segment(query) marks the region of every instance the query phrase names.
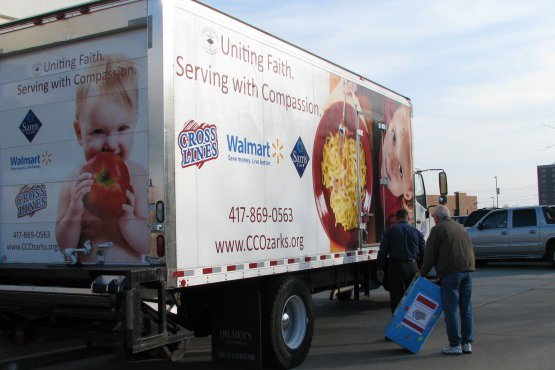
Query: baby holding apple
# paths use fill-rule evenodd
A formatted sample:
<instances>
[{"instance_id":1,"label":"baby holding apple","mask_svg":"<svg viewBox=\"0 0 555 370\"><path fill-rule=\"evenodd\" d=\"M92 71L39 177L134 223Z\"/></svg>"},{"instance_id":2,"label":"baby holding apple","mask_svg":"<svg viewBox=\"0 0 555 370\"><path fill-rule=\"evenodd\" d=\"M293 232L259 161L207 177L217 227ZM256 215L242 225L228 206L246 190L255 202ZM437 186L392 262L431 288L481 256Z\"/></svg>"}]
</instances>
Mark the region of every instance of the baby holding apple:
<instances>
[{"instance_id":1,"label":"baby holding apple","mask_svg":"<svg viewBox=\"0 0 555 370\"><path fill-rule=\"evenodd\" d=\"M101 63L90 68L85 74L92 76L103 76L79 85L76 94L76 115L73 125L78 143L83 149L85 163L77 168L73 175L73 181L65 182L60 191L56 229L56 236L59 247L63 250L70 248L83 248L85 241L90 241L93 248L91 254L79 254L79 262L86 263L134 264L143 262L143 256L149 254L149 232L147 223L148 209L148 182L146 172L141 165L129 159L133 148L133 139L138 117L138 79L136 66L122 57L103 55Z\"/></svg>"},{"instance_id":2,"label":"baby holding apple","mask_svg":"<svg viewBox=\"0 0 555 370\"><path fill-rule=\"evenodd\" d=\"M382 146L380 156L380 177L387 180L387 185L383 186L380 192L381 194L383 211L387 224L396 223L395 213L399 210L405 208L412 217L412 201L414 194L413 186L411 134L410 119L410 111L408 107L388 101L385 101L384 119L386 123L386 131L383 137Z\"/></svg>"},{"instance_id":3,"label":"baby holding apple","mask_svg":"<svg viewBox=\"0 0 555 370\"><path fill-rule=\"evenodd\" d=\"M379 242L383 233L389 226L397 221L396 212L402 209L408 210L409 217L413 217L413 201L414 195L411 130L411 115L410 108L365 87L358 86L356 93L361 110L365 113L365 118L368 125L368 139L373 154L372 165L374 178L372 200L370 212L373 216L369 218L367 226L368 238L366 242L372 243ZM382 123L385 127L385 131L382 130Z\"/></svg>"}]
</instances>

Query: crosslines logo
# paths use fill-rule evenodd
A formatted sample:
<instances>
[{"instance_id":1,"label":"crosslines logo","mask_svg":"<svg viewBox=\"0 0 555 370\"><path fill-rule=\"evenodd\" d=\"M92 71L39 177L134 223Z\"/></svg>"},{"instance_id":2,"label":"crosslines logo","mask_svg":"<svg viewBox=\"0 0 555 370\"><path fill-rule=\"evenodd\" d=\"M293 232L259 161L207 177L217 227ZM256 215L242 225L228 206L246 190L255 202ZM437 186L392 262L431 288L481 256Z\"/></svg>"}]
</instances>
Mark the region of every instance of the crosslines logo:
<instances>
[{"instance_id":1,"label":"crosslines logo","mask_svg":"<svg viewBox=\"0 0 555 370\"><path fill-rule=\"evenodd\" d=\"M17 217L20 218L27 216L31 217L38 211L47 208L47 199L46 184L34 184L32 185L25 185L20 188L20 190L15 199L15 203L17 208Z\"/></svg>"},{"instance_id":2,"label":"crosslines logo","mask_svg":"<svg viewBox=\"0 0 555 370\"><path fill-rule=\"evenodd\" d=\"M185 125L183 129L179 134L178 139L178 145L182 153L181 167L184 168L194 165L199 169L203 166L205 162L218 158L219 153L217 127L206 123L199 124L193 120L189 120Z\"/></svg>"}]
</instances>

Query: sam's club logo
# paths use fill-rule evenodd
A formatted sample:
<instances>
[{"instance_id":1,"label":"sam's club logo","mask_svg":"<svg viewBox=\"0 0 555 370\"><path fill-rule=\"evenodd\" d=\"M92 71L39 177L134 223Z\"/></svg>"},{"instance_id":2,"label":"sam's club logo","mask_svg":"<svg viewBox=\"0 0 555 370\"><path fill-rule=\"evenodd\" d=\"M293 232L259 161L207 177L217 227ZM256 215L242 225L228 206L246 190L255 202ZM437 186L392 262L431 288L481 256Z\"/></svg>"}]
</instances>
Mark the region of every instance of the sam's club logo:
<instances>
[{"instance_id":1,"label":"sam's club logo","mask_svg":"<svg viewBox=\"0 0 555 370\"><path fill-rule=\"evenodd\" d=\"M307 152L303 143L302 139L299 137L291 153L291 158L296 169L300 177L302 177L307 166L309 162L310 158Z\"/></svg>"},{"instance_id":2,"label":"sam's club logo","mask_svg":"<svg viewBox=\"0 0 555 370\"><path fill-rule=\"evenodd\" d=\"M28 140L31 143L38 132L41 128L42 124L38 118L33 112L32 110L29 110L27 114L22 122L19 127L19 128Z\"/></svg>"},{"instance_id":3,"label":"sam's club logo","mask_svg":"<svg viewBox=\"0 0 555 370\"><path fill-rule=\"evenodd\" d=\"M199 125L196 121L190 120L185 125L183 129L179 134L178 139L178 145L181 150L182 158L181 163L181 167L184 168L195 165L200 169L203 165L206 162L217 158L219 154L217 130L217 126L204 123Z\"/></svg>"}]
</instances>

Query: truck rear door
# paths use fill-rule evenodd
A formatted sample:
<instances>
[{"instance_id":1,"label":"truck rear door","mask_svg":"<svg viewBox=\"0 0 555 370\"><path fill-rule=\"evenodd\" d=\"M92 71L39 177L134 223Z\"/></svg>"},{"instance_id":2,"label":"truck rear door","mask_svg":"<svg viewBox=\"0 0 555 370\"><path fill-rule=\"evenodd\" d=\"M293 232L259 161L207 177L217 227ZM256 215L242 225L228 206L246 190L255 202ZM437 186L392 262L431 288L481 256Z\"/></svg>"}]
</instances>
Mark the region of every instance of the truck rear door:
<instances>
[{"instance_id":1,"label":"truck rear door","mask_svg":"<svg viewBox=\"0 0 555 370\"><path fill-rule=\"evenodd\" d=\"M146 2L128 2L123 5L94 4L83 13L76 11L61 13L38 26L26 23L0 30L0 185L0 264L21 263L55 264L72 263L112 265L148 265L154 258L148 222L149 158L152 147L149 140L150 110L148 63L149 43ZM90 189L73 199L74 189L82 184L84 173L89 173ZM124 204L128 206L133 212L122 212Z\"/></svg>"},{"instance_id":2,"label":"truck rear door","mask_svg":"<svg viewBox=\"0 0 555 370\"><path fill-rule=\"evenodd\" d=\"M509 248L508 253L513 256L517 255L528 256L538 254L544 254L540 247L540 235L539 231L537 210L534 208L527 208L525 209L518 209L512 210L512 226L509 230Z\"/></svg>"}]
</instances>

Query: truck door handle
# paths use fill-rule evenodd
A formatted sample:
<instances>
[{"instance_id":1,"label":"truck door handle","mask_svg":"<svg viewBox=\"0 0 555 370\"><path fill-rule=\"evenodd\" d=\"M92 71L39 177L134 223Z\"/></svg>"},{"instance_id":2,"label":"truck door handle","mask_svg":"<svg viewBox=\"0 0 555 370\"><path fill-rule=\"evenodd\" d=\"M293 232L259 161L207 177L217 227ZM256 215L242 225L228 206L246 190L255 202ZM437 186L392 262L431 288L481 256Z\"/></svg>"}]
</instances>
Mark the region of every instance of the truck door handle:
<instances>
[{"instance_id":1,"label":"truck door handle","mask_svg":"<svg viewBox=\"0 0 555 370\"><path fill-rule=\"evenodd\" d=\"M536 234L536 230L531 230L530 229L529 234Z\"/></svg>"},{"instance_id":2,"label":"truck door handle","mask_svg":"<svg viewBox=\"0 0 555 370\"><path fill-rule=\"evenodd\" d=\"M501 234L502 235L507 235L507 232L506 231L502 231Z\"/></svg>"}]
</instances>

